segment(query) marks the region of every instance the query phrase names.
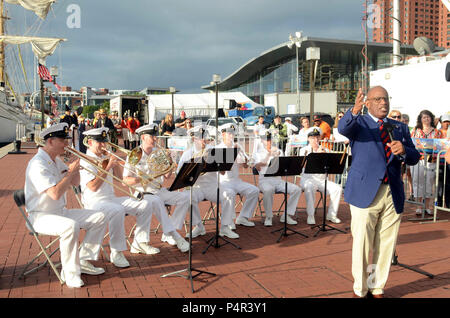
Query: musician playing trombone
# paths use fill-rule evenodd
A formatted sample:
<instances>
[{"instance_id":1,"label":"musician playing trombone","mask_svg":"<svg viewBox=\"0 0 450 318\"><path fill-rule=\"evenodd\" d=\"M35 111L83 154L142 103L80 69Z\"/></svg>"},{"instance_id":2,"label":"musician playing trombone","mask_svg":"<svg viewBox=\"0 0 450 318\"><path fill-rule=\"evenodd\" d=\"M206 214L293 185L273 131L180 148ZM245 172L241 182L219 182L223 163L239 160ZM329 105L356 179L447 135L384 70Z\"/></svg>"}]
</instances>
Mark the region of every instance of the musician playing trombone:
<instances>
[{"instance_id":1,"label":"musician playing trombone","mask_svg":"<svg viewBox=\"0 0 450 318\"><path fill-rule=\"evenodd\" d=\"M78 186L80 181L80 159L75 160L67 166L60 157L65 154L68 146L68 138L69 128L67 123L60 123L41 130L40 137L44 144L30 161L26 169L25 186L24 190L25 194L26 210L29 215L29 219L35 230L42 234L60 236L60 252L62 268L61 277L69 288L78 288L84 285L81 274L98 275L104 273L104 269L92 265L88 260L96 260L98 256L105 231L107 218L104 213L98 210L76 209L66 209L66 191L73 186ZM85 229L86 233L80 249L78 249L79 232L81 228Z\"/></svg>"},{"instance_id":2,"label":"musician playing trombone","mask_svg":"<svg viewBox=\"0 0 450 318\"><path fill-rule=\"evenodd\" d=\"M251 221L249 221L256 207L258 201L259 189L255 186L240 179L239 174L239 169L241 166L248 167L249 161L250 158L245 154L244 149L234 142L234 138L236 131L236 127L231 123L220 125L219 130L222 134L222 143L216 146L219 148L238 148L238 155L230 171L226 171L221 178L221 186L232 189L237 193L238 193L245 197L245 202L240 213L235 222L236 224L251 227L256 225Z\"/></svg>"},{"instance_id":3,"label":"musician playing trombone","mask_svg":"<svg viewBox=\"0 0 450 318\"><path fill-rule=\"evenodd\" d=\"M188 192L171 192L161 186L165 178L169 178L172 170L165 173L165 174L153 179L144 179L139 177L139 173L149 176L155 175L156 171L152 171L152 167L148 166L148 160L158 149L156 144L158 131L158 124L149 124L141 127L136 130L141 142L142 155L139 161L134 166L127 162L124 172L124 179L127 184L136 185L137 189L147 194L144 198L148 198L156 197L162 200L164 204L176 206L170 219L165 209L156 215L162 226L163 232L161 240L173 246L176 245L181 252L187 252L189 249L189 244L176 230L180 230L184 222L185 216L188 210L190 201Z\"/></svg>"},{"instance_id":4,"label":"musician playing trombone","mask_svg":"<svg viewBox=\"0 0 450 318\"><path fill-rule=\"evenodd\" d=\"M315 225L314 211L315 195L317 190L323 193L325 184L325 174L309 174L302 172L300 183L300 187L304 190L306 202L307 224L311 225ZM337 216L338 209L342 191L342 189L340 185L329 180L327 182L327 194L323 195L330 195L331 204L329 206L326 219L334 223L341 223L341 220ZM300 149L300 156L306 156L311 153L329 152L329 149L320 145L320 137L321 135L320 128L316 127L310 127L307 133L308 145Z\"/></svg>"},{"instance_id":5,"label":"musician playing trombone","mask_svg":"<svg viewBox=\"0 0 450 318\"><path fill-rule=\"evenodd\" d=\"M107 126L86 131L84 133L87 138L88 149L86 155L99 162L102 167L95 166L87 161L82 161L81 165L89 170L83 170L80 172L81 178L82 202L85 207L102 210L108 215L111 254L110 255L111 262L117 267L128 267L129 263L123 254L123 251L127 250L124 222L125 214L136 215L136 228L134 234L134 239L130 251L132 253L155 254L160 252L158 248L149 245L150 237L150 228L152 212L159 208L161 203L157 198L146 198L141 200L128 196L116 196L114 191L113 180L113 176L122 180L122 168L119 164L119 160L113 156L108 156L105 150L108 139L108 130Z\"/></svg>"}]
</instances>

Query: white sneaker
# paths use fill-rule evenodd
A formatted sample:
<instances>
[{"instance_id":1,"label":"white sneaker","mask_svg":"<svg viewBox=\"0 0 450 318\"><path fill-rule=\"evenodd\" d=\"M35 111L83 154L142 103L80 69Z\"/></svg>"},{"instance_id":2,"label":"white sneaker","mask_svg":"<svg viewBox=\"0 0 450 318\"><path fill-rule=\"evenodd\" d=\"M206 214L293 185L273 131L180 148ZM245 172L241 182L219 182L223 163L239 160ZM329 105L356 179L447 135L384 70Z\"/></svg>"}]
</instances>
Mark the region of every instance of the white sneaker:
<instances>
[{"instance_id":1,"label":"white sneaker","mask_svg":"<svg viewBox=\"0 0 450 318\"><path fill-rule=\"evenodd\" d=\"M272 226L272 217L266 217L264 222L264 226Z\"/></svg>"},{"instance_id":2,"label":"white sneaker","mask_svg":"<svg viewBox=\"0 0 450 318\"><path fill-rule=\"evenodd\" d=\"M158 248L154 247L151 246L144 242L139 243L133 242L130 249L130 252L136 254L140 253L143 254L151 255L160 253L160 251Z\"/></svg>"},{"instance_id":3,"label":"white sneaker","mask_svg":"<svg viewBox=\"0 0 450 318\"><path fill-rule=\"evenodd\" d=\"M341 220L335 216L328 216L327 214L326 220L330 221L337 224L341 223Z\"/></svg>"},{"instance_id":4,"label":"white sneaker","mask_svg":"<svg viewBox=\"0 0 450 318\"><path fill-rule=\"evenodd\" d=\"M111 263L113 263L116 267L123 268L129 267L130 265L129 263L121 251L117 252L111 252L110 257Z\"/></svg>"},{"instance_id":5,"label":"white sneaker","mask_svg":"<svg viewBox=\"0 0 450 318\"><path fill-rule=\"evenodd\" d=\"M433 212L429 209L427 209L425 210L426 214L430 215L434 215L434 210Z\"/></svg>"},{"instance_id":6,"label":"white sneaker","mask_svg":"<svg viewBox=\"0 0 450 318\"><path fill-rule=\"evenodd\" d=\"M238 217L236 220L236 224L245 226L250 227L256 226L255 225L255 224L247 219L248 218L242 217Z\"/></svg>"},{"instance_id":7,"label":"white sneaker","mask_svg":"<svg viewBox=\"0 0 450 318\"><path fill-rule=\"evenodd\" d=\"M181 237L179 237L176 241L177 248L183 253L189 251L189 243Z\"/></svg>"},{"instance_id":8,"label":"white sneaker","mask_svg":"<svg viewBox=\"0 0 450 318\"><path fill-rule=\"evenodd\" d=\"M294 225L298 224L297 223L297 221L293 220L288 214L287 219L287 224ZM280 218L280 222L284 223L285 221L285 215L283 214Z\"/></svg>"},{"instance_id":9,"label":"white sneaker","mask_svg":"<svg viewBox=\"0 0 450 318\"><path fill-rule=\"evenodd\" d=\"M163 233L161 239L162 242L166 242L170 245L173 246L177 245L177 243L175 239L173 237L169 235L167 235Z\"/></svg>"},{"instance_id":10,"label":"white sneaker","mask_svg":"<svg viewBox=\"0 0 450 318\"><path fill-rule=\"evenodd\" d=\"M226 227L222 227L219 232L219 235L223 237L223 236L227 236L228 238L235 239L239 238L239 235L231 230L228 226L224 226Z\"/></svg>"},{"instance_id":11,"label":"white sneaker","mask_svg":"<svg viewBox=\"0 0 450 318\"><path fill-rule=\"evenodd\" d=\"M422 214L422 209L421 208L417 208L416 211L416 215L418 215Z\"/></svg>"},{"instance_id":12,"label":"white sneaker","mask_svg":"<svg viewBox=\"0 0 450 318\"><path fill-rule=\"evenodd\" d=\"M196 226L195 226L193 230L192 231L192 238L195 238L199 236L199 235L203 235L202 236L206 234L206 231L203 225L201 224ZM188 234L187 232L186 237L189 238L189 233Z\"/></svg>"},{"instance_id":13,"label":"white sneaker","mask_svg":"<svg viewBox=\"0 0 450 318\"><path fill-rule=\"evenodd\" d=\"M89 261L85 260L80 260L80 267L81 273L91 275L99 275L104 273L106 271L102 268L93 266Z\"/></svg>"},{"instance_id":14,"label":"white sneaker","mask_svg":"<svg viewBox=\"0 0 450 318\"><path fill-rule=\"evenodd\" d=\"M307 224L311 225L315 225L316 223L315 224L315 220L314 216L308 216L307 219Z\"/></svg>"},{"instance_id":15,"label":"white sneaker","mask_svg":"<svg viewBox=\"0 0 450 318\"><path fill-rule=\"evenodd\" d=\"M233 223L229 225L229 228L232 230L236 230L236 225L237 224Z\"/></svg>"},{"instance_id":16,"label":"white sneaker","mask_svg":"<svg viewBox=\"0 0 450 318\"><path fill-rule=\"evenodd\" d=\"M79 288L85 285L82 279L78 276L70 275L72 277L65 277L64 270L61 270L60 276L61 278L69 288Z\"/></svg>"}]
</instances>

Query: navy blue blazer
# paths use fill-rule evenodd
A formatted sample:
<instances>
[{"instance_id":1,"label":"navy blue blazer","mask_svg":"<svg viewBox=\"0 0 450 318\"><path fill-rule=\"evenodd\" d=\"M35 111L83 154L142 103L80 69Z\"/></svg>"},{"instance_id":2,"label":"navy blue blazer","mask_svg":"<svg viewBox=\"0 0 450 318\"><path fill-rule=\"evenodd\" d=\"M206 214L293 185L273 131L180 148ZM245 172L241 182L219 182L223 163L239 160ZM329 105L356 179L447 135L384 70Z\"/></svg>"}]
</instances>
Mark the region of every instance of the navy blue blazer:
<instances>
[{"instance_id":1,"label":"navy blue blazer","mask_svg":"<svg viewBox=\"0 0 450 318\"><path fill-rule=\"evenodd\" d=\"M408 165L414 165L418 163L420 156L413 143L407 125L397 121L387 118L388 122L394 125L393 136L394 140L401 141L405 149L405 154L402 156L397 156L391 155L388 162L386 162L383 144L381 140L378 124L367 114L354 116L349 109L341 119L338 125L338 129L339 133L347 137L350 141L352 160L345 187L344 196L345 201L352 205L361 208L367 208L373 201L381 184L387 170L390 188L396 212L403 213L405 196L401 174L401 164L403 160Z\"/></svg>"}]
</instances>

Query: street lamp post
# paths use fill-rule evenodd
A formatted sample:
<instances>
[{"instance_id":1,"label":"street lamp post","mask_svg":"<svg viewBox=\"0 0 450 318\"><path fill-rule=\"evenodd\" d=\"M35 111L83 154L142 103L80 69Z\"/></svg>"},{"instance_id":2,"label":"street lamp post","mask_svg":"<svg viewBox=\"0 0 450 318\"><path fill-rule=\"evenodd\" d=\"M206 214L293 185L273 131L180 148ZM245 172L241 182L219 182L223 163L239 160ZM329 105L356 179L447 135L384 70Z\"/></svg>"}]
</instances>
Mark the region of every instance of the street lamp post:
<instances>
[{"instance_id":1,"label":"street lamp post","mask_svg":"<svg viewBox=\"0 0 450 318\"><path fill-rule=\"evenodd\" d=\"M287 45L290 50L295 44L296 52L296 86L297 102L296 107L297 105L297 112L300 113L300 104L299 83L299 66L298 49L301 45L301 44L304 39L302 36L302 31L296 31L295 36L289 35L289 41L290 41Z\"/></svg>"},{"instance_id":2,"label":"street lamp post","mask_svg":"<svg viewBox=\"0 0 450 318\"><path fill-rule=\"evenodd\" d=\"M175 109L174 104L174 95L176 92L176 88L171 86L170 88L169 86L169 92L171 93L172 101L172 117L175 118L175 112L174 114Z\"/></svg>"},{"instance_id":3,"label":"street lamp post","mask_svg":"<svg viewBox=\"0 0 450 318\"><path fill-rule=\"evenodd\" d=\"M320 48L318 47L309 47L306 51L306 59L307 61L311 61L310 78L310 120L311 126L313 125L314 107L314 100L315 80L316 70L317 64L320 59Z\"/></svg>"}]
</instances>

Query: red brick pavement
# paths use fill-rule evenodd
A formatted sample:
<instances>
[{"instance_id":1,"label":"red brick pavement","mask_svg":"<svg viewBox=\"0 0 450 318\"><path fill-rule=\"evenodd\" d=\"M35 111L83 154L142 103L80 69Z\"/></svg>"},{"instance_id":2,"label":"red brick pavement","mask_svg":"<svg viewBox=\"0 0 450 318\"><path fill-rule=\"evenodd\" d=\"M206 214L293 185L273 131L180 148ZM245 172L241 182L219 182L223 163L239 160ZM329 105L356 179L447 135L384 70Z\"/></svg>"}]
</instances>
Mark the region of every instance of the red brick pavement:
<instances>
[{"instance_id":1,"label":"red brick pavement","mask_svg":"<svg viewBox=\"0 0 450 318\"><path fill-rule=\"evenodd\" d=\"M77 290L60 285L54 273L47 267L22 279L18 279L19 273L29 259L38 252L38 247L32 236L28 234L22 218L12 198L13 191L24 186L24 174L28 160L34 155L36 149L22 149L28 153L20 155L8 155L0 159L0 256L0 298L140 298L285 298L302 297L325 298L348 298L352 296L351 255L352 238L350 233L342 234L336 231L321 232L316 238L312 235L317 232L306 225L305 203L303 194L299 202L298 225L290 227L310 236L306 238L299 235L290 235L281 239L280 243L275 243L280 234L270 232L283 226L276 217L272 228L264 227L259 216L255 217L256 228L237 227L240 239L232 240L242 248L238 250L229 244L216 248L212 247L204 254L200 253L207 247L206 242L214 233L215 227L214 220L206 223L207 235L193 240L193 268L213 272L216 276L202 274L194 279L195 294L191 292L189 281L175 276L162 278L161 275L187 268L188 256L160 241L161 231L151 234L151 244L161 249L161 253L153 256L124 253L132 266L121 270L106 261L103 253L94 264L105 268L105 274L98 276L82 275L86 286ZM400 230L397 251L401 262L434 274L434 280L400 266L392 266L385 292L387 297L402 298L416 297L425 298L450 297L450 222L423 224L407 220L414 216L415 206L407 204ZM342 200L339 211L339 216L343 222L335 227L348 230L350 219L349 206ZM74 196L72 192L68 196L68 207L78 207ZM135 219L129 215L126 219L126 230L132 229ZM321 222L323 210L318 210L315 222ZM201 202L201 211L205 214L209 203ZM450 215L440 211L438 218L447 219ZM279 206L281 198L278 194L275 205ZM157 222L154 218L152 228L156 228Z\"/></svg>"}]
</instances>

